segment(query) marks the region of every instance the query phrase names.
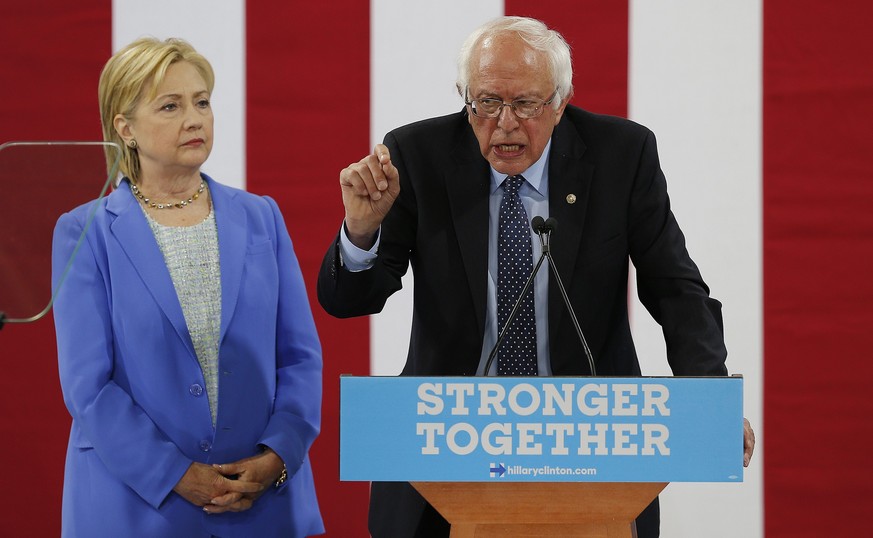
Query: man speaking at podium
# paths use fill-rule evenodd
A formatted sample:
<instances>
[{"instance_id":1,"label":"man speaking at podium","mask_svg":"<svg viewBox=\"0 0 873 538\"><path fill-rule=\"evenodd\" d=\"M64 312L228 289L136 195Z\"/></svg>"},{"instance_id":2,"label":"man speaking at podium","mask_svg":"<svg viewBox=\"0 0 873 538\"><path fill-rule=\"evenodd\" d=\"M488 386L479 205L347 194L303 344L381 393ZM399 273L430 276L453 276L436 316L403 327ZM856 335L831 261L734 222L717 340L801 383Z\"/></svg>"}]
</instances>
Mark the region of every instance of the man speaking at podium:
<instances>
[{"instance_id":1,"label":"man speaking at podium","mask_svg":"<svg viewBox=\"0 0 873 538\"><path fill-rule=\"evenodd\" d=\"M654 137L648 129L625 119L594 114L568 104L573 93L570 49L562 37L537 20L507 16L484 24L467 38L459 58L457 88L466 105L462 111L395 129L370 154L339 173L346 220L326 255L318 279L318 299L327 312L339 318L379 313L390 295L401 288L401 278L411 263L415 277L412 331L409 352L402 376L478 375L637 376L641 374L629 327L627 297L629 258L636 268L640 300L663 329L671 371L678 376L727 375L720 303L713 298L686 249L684 237L672 213ZM373 537L449 536L449 524L407 483L373 483L368 524ZM558 223L549 247L594 359L594 373L554 277L541 270L522 301L517 300L542 247L530 224L534 216L553 217ZM659 536L657 499L636 520L639 537ZM488 373L483 369L516 302L520 304ZM747 459L751 456L751 432L748 428Z\"/></svg>"}]
</instances>

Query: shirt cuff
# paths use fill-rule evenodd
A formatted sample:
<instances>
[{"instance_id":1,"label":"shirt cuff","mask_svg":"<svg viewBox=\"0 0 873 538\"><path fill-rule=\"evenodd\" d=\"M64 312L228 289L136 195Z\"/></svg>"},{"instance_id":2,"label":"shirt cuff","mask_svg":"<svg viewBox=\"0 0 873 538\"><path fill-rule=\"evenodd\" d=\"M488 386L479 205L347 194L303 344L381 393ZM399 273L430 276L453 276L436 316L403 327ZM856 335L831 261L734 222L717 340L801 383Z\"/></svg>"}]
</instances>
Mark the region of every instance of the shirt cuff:
<instances>
[{"instance_id":1,"label":"shirt cuff","mask_svg":"<svg viewBox=\"0 0 873 538\"><path fill-rule=\"evenodd\" d=\"M373 246L368 250L361 249L354 245L349 238L344 223L339 234L340 238L339 245L340 262L349 272L358 272L367 270L373 267L376 258L381 235L381 226L377 232L376 239Z\"/></svg>"}]
</instances>

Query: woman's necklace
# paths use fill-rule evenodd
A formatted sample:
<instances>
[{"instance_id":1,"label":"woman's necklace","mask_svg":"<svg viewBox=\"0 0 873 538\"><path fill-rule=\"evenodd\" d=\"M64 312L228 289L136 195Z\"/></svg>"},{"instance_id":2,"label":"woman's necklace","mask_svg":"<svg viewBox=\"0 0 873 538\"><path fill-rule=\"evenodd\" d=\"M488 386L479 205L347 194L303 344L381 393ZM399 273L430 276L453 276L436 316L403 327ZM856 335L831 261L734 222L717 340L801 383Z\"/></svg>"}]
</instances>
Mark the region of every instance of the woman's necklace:
<instances>
[{"instance_id":1,"label":"woman's necklace","mask_svg":"<svg viewBox=\"0 0 873 538\"><path fill-rule=\"evenodd\" d=\"M131 191L145 206L157 209L185 208L199 198L206 188L205 181L201 180L199 187L187 200L181 200L177 202L160 203L152 201L151 199L143 195L136 184L132 182L130 182Z\"/></svg>"}]
</instances>

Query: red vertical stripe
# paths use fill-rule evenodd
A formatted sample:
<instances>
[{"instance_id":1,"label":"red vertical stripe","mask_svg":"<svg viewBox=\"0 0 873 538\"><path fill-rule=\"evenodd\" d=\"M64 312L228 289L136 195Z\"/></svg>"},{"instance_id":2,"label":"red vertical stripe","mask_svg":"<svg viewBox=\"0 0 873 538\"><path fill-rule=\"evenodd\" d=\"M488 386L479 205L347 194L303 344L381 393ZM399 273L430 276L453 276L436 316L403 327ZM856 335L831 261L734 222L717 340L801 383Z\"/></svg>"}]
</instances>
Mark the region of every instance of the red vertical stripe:
<instances>
[{"instance_id":1,"label":"red vertical stripe","mask_svg":"<svg viewBox=\"0 0 873 538\"><path fill-rule=\"evenodd\" d=\"M340 483L338 479L338 379L341 374L369 374L369 326L366 318L339 321L326 315L317 303L315 289L316 276L323 255L338 230L343 214L338 178L340 170L369 149L369 3L350 0L330 2L249 2L247 6L247 190L274 196L284 213L304 275L324 350L324 398L322 432L311 452L320 503L329 536L366 536L367 483Z\"/></svg>"},{"instance_id":2,"label":"red vertical stripe","mask_svg":"<svg viewBox=\"0 0 873 538\"><path fill-rule=\"evenodd\" d=\"M97 83L100 71L111 52L111 23L110 2L102 0L83 0L71 3L60 0L40 0L25 2L5 2L0 17L0 70L4 79L0 87L0 143L16 140L99 140L101 136L97 100ZM0 360L3 370L0 380L0 447L4 489L0 536L58 536L60 532L61 501L64 458L70 421L62 400L58 379L54 329L50 316L29 325L7 325L0 333ZM18 283L0 281L0 310L3 306L3 290ZM46 184L43 196L52 197L56 190ZM23 230L2 230L3 234L27 232ZM0 200L4 206L16 200ZM95 183L95 196L101 186Z\"/></svg>"},{"instance_id":3,"label":"red vertical stripe","mask_svg":"<svg viewBox=\"0 0 873 538\"><path fill-rule=\"evenodd\" d=\"M628 47L629 15L627 2L607 2L600 0L551 0L547 2L531 2L527 0L505 0L505 15L533 17L539 19L562 34L570 45L573 59L575 93L572 103L594 112L626 117L628 108Z\"/></svg>"},{"instance_id":4,"label":"red vertical stripe","mask_svg":"<svg viewBox=\"0 0 873 538\"><path fill-rule=\"evenodd\" d=\"M764 297L766 466L764 495L767 537L866 536L873 497L869 436L873 406L870 392L873 368L870 353L873 346L873 216L873 166L870 130L873 119L873 43L868 34L873 21L873 4L866 0L841 2L766 0L764 15Z\"/></svg>"}]
</instances>

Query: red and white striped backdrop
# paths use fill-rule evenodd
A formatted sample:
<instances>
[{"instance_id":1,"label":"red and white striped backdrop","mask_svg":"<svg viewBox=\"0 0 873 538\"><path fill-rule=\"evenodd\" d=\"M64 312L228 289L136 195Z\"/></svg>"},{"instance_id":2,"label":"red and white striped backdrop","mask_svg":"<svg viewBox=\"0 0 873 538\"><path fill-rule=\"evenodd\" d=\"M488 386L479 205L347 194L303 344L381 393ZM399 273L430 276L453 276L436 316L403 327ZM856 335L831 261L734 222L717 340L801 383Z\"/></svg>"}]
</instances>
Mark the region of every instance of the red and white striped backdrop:
<instances>
[{"instance_id":1,"label":"red and white striped backdrop","mask_svg":"<svg viewBox=\"0 0 873 538\"><path fill-rule=\"evenodd\" d=\"M216 146L205 170L224 182L274 196L284 211L307 280L325 354L324 428L312 454L329 537L366 536L366 484L337 482L337 394L339 374L396 374L405 355L410 295L404 289L377 318L339 321L326 316L313 299L319 259L339 226L342 210L337 185L338 170L360 157L393 126L461 108L453 87L456 51L466 34L485 20L504 14L537 16L566 35L574 51L576 104L595 111L631 117L655 130L675 209L694 257L724 308L730 371L746 375L746 413L758 430L759 448L742 485L672 484L661 498L664 537L829 536L860 532L873 497L870 465L858 433L870 430L873 401L867 395L871 386L873 223L873 166L868 156L873 105L872 41L865 37L873 17L873 5L864 0L746 0L739 2L548 0L451 0L435 3L394 0L303 2L225 0L207 5L172 0L4 1L0 13L0 143L11 140L99 139L95 81L110 52L141 35L185 37L212 61L216 70ZM68 424L57 381L51 320L28 326L9 326L0 335L0 460L6 464L0 536L57 536L59 527L62 468ZM668 374L659 330L634 302L634 327L646 375Z\"/></svg>"}]
</instances>

